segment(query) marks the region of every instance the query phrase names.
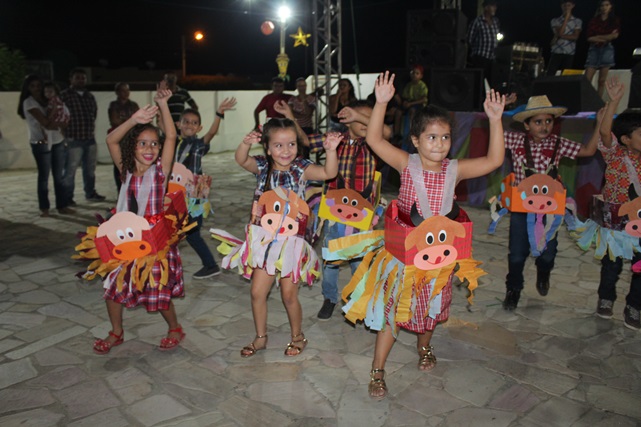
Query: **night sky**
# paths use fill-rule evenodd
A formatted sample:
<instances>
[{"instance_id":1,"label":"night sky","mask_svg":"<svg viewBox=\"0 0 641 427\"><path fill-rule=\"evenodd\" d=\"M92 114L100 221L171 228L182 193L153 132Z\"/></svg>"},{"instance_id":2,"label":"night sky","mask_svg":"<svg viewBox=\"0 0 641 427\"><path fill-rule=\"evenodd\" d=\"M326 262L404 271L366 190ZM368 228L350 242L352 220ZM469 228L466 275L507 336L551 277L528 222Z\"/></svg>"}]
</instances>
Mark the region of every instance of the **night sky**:
<instances>
[{"instance_id":1,"label":"night sky","mask_svg":"<svg viewBox=\"0 0 641 427\"><path fill-rule=\"evenodd\" d=\"M235 74L265 80L278 73L274 60L279 48L279 30L266 37L260 31L260 25L266 18L275 18L275 11L282 2L275 0L124 0L75 2L59 1L3 0L0 13L0 41L13 49L19 49L31 60L49 59L57 63L56 70L76 66L138 67L143 69L152 68L162 74L166 69L181 69L181 37L200 29L206 36L205 42L187 42L187 70L189 74ZM353 73L356 66L365 73L406 67L407 11L432 9L432 0L343 0L343 73ZM506 38L503 43L526 42L535 43L542 47L547 59L551 34L549 20L560 13L559 0L499 0L498 15ZM631 68L634 63L631 50L641 46L641 0L614 0L616 13L622 18L622 35L615 43L617 55L617 68ZM290 58L289 73L293 79L313 73L313 46L293 48L293 39L286 37L286 51ZM286 34L294 33L300 25L305 33L312 33L311 0L288 1L293 13ZM598 4L598 0L578 0L574 15L584 20L584 31ZM476 0L463 0L462 10L470 23L476 14ZM581 69L587 49L584 35L579 42L575 65Z\"/></svg>"}]
</instances>

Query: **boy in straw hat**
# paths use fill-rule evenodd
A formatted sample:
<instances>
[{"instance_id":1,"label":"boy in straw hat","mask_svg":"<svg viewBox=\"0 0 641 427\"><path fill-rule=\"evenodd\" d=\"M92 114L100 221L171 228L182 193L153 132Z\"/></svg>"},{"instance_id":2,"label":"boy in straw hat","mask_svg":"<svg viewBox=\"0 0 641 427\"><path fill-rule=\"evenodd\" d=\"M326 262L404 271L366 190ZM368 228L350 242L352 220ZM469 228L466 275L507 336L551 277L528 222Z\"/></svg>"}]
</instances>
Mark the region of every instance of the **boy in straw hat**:
<instances>
[{"instance_id":1,"label":"boy in straw hat","mask_svg":"<svg viewBox=\"0 0 641 427\"><path fill-rule=\"evenodd\" d=\"M513 115L514 120L523 123L526 133L510 131L505 131L505 146L512 152L512 169L515 174L515 186L524 179L526 167L535 173L544 174L552 167L557 167L561 158L566 157L573 159L577 157L587 157L595 154L597 146L597 139L593 138L585 146L552 133L555 118L560 116L568 109L560 106L553 106L546 95L530 97L524 110ZM513 212L510 215L508 270L506 278L506 295L503 304L504 309L511 311L517 307L524 284L523 270L525 262L530 254L530 245L528 235L527 213ZM543 296L548 294L550 273L553 267L557 249L556 232L536 259L537 273L536 287L539 294Z\"/></svg>"}]
</instances>

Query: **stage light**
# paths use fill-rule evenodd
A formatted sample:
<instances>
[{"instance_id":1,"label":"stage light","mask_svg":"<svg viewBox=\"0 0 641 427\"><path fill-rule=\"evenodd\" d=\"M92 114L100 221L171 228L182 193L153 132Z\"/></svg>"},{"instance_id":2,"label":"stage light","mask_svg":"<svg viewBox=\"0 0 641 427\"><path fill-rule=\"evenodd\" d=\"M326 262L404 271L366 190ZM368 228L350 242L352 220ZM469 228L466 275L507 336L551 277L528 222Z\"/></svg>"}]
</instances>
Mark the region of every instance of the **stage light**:
<instances>
[{"instance_id":1,"label":"stage light","mask_svg":"<svg viewBox=\"0 0 641 427\"><path fill-rule=\"evenodd\" d=\"M505 38L504 37L503 33L499 32L498 32L496 37L497 39L497 41L501 41Z\"/></svg>"},{"instance_id":2,"label":"stage light","mask_svg":"<svg viewBox=\"0 0 641 427\"><path fill-rule=\"evenodd\" d=\"M285 5L282 5L278 10L278 15L280 19L283 23L287 21L287 20L291 15L291 11L289 7Z\"/></svg>"}]
</instances>

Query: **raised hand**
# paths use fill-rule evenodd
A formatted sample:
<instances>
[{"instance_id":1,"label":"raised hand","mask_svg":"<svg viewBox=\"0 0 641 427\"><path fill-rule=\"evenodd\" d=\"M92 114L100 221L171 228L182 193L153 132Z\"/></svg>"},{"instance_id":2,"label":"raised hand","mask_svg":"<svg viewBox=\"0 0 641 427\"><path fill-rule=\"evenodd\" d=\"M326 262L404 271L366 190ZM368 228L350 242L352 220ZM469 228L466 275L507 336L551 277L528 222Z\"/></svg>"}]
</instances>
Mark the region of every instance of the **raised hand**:
<instances>
[{"instance_id":1,"label":"raised hand","mask_svg":"<svg viewBox=\"0 0 641 427\"><path fill-rule=\"evenodd\" d=\"M505 107L506 101L506 97L495 91L492 89L486 93L486 98L484 102L484 108L485 112L490 120L500 120L502 116Z\"/></svg>"},{"instance_id":2,"label":"raised hand","mask_svg":"<svg viewBox=\"0 0 641 427\"><path fill-rule=\"evenodd\" d=\"M393 84L395 76L394 73L390 75L389 71L384 72L386 73L381 73L377 79L375 83L375 89L376 101L380 103L388 103L393 97L395 92L395 88Z\"/></svg>"},{"instance_id":3,"label":"raised hand","mask_svg":"<svg viewBox=\"0 0 641 427\"><path fill-rule=\"evenodd\" d=\"M355 110L350 107L344 107L338 112L337 117L338 117L340 122L346 124L356 121L357 116L358 114Z\"/></svg>"},{"instance_id":4,"label":"raised hand","mask_svg":"<svg viewBox=\"0 0 641 427\"><path fill-rule=\"evenodd\" d=\"M228 110L230 110L234 108L237 102L237 101L235 97L230 97L232 98L225 98L221 103L219 106L217 111L222 114L223 113Z\"/></svg>"},{"instance_id":5,"label":"raised hand","mask_svg":"<svg viewBox=\"0 0 641 427\"><path fill-rule=\"evenodd\" d=\"M166 82L162 81L157 86L157 92L154 97L153 99L155 103L163 102L167 102L167 101L172 95L172 94L171 90L167 89L166 86Z\"/></svg>"},{"instance_id":6,"label":"raised hand","mask_svg":"<svg viewBox=\"0 0 641 427\"><path fill-rule=\"evenodd\" d=\"M624 84L616 76L609 79L606 83L606 89L611 101L617 102L621 100L624 95L625 91Z\"/></svg>"},{"instance_id":7,"label":"raised hand","mask_svg":"<svg viewBox=\"0 0 641 427\"><path fill-rule=\"evenodd\" d=\"M138 124L146 124L151 122L155 117L158 111L158 107L156 106L147 105L138 110L132 115L132 119Z\"/></svg>"},{"instance_id":8,"label":"raised hand","mask_svg":"<svg viewBox=\"0 0 641 427\"><path fill-rule=\"evenodd\" d=\"M275 111L289 119L294 120L293 112L287 102L283 100L277 100L274 105L274 109Z\"/></svg>"},{"instance_id":9,"label":"raised hand","mask_svg":"<svg viewBox=\"0 0 641 427\"><path fill-rule=\"evenodd\" d=\"M323 143L323 148L327 151L335 151L340 143L342 141L343 137L342 133L338 132L328 132L325 136Z\"/></svg>"},{"instance_id":10,"label":"raised hand","mask_svg":"<svg viewBox=\"0 0 641 427\"><path fill-rule=\"evenodd\" d=\"M242 142L247 145L252 145L260 142L262 135L260 132L256 131L251 131L250 133L245 136Z\"/></svg>"}]
</instances>

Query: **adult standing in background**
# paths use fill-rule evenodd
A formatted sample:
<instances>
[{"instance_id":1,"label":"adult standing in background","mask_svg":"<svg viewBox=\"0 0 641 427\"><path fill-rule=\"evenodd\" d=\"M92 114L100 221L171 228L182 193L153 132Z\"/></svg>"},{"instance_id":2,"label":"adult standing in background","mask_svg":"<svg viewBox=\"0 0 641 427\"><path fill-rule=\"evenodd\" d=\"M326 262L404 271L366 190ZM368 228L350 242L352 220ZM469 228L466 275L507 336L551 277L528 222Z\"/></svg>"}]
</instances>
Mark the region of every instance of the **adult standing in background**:
<instances>
[{"instance_id":1,"label":"adult standing in background","mask_svg":"<svg viewBox=\"0 0 641 427\"><path fill-rule=\"evenodd\" d=\"M75 187L75 175L78 167L82 162L84 193L87 201L103 201L105 197L97 193L95 187L95 172L97 161L97 149L95 137L95 122L97 115L97 105L95 97L86 88L87 78L86 71L81 68L74 68L70 74L70 87L61 92L61 98L70 111L70 121L65 133L68 143L68 149L67 160L65 165L64 184L68 194L66 203L70 206L76 205L73 199Z\"/></svg>"},{"instance_id":2,"label":"adult standing in background","mask_svg":"<svg viewBox=\"0 0 641 427\"><path fill-rule=\"evenodd\" d=\"M597 70L599 71L598 82L598 93L602 97L609 69L615 65L615 53L614 48L611 42L619 37L620 29L620 19L614 14L612 1L608 0L601 0L595 16L589 21L586 34L589 45L585 66L586 70L585 74L587 79L591 82Z\"/></svg>"},{"instance_id":3,"label":"adult standing in background","mask_svg":"<svg viewBox=\"0 0 641 427\"><path fill-rule=\"evenodd\" d=\"M313 124L313 115L316 108L316 98L314 95L306 93L307 87L307 83L303 77L299 77L296 82L297 95L290 98L288 103L293 113L294 117L304 132L308 135L314 133Z\"/></svg>"},{"instance_id":4,"label":"adult standing in background","mask_svg":"<svg viewBox=\"0 0 641 427\"><path fill-rule=\"evenodd\" d=\"M483 69L484 77L491 84L491 77L492 67L495 57L495 52L498 42L497 35L500 31L499 19L495 16L497 9L497 0L486 0L482 2L483 10L483 14L474 19L468 30L467 38L470 48L470 56L468 68L478 68Z\"/></svg>"},{"instance_id":5,"label":"adult standing in background","mask_svg":"<svg viewBox=\"0 0 641 427\"><path fill-rule=\"evenodd\" d=\"M562 15L551 20L551 28L554 35L551 44L551 54L547 69L547 76L554 76L558 70L569 69L573 68L573 62L576 51L576 42L581 32L582 26L582 20L572 15L572 12L575 6L575 0L561 0L560 5L561 5Z\"/></svg>"},{"instance_id":6,"label":"adult standing in background","mask_svg":"<svg viewBox=\"0 0 641 427\"><path fill-rule=\"evenodd\" d=\"M26 120L32 153L36 162L38 172L37 185L37 190L40 213L40 217L48 217L50 206L48 195L48 183L49 175L53 168L54 187L56 199L56 207L61 214L70 214L75 212L67 206L67 195L63 182L63 170L66 158L65 139L60 130L64 123L57 122L54 118L58 112L52 110L50 115L46 115L47 100L44 94L43 83L39 76L32 74L26 77L23 83L17 111L19 116Z\"/></svg>"},{"instance_id":7,"label":"adult standing in background","mask_svg":"<svg viewBox=\"0 0 641 427\"><path fill-rule=\"evenodd\" d=\"M177 127L181 117L181 115L185 108L185 104L188 104L193 110L198 110L198 105L187 90L177 85L177 76L172 73L168 73L163 76L168 88L172 92L172 96L168 99L168 106L174 123Z\"/></svg>"},{"instance_id":8,"label":"adult standing in background","mask_svg":"<svg viewBox=\"0 0 641 427\"><path fill-rule=\"evenodd\" d=\"M272 92L264 96L254 110L254 117L255 123L254 130L258 130L260 123L259 115L264 110L266 114L266 118L265 122L272 118L286 118L274 108L275 103L282 100L287 104L292 95L286 94L283 93L285 86L284 80L279 77L274 77L272 80Z\"/></svg>"},{"instance_id":9,"label":"adult standing in background","mask_svg":"<svg viewBox=\"0 0 641 427\"><path fill-rule=\"evenodd\" d=\"M124 82L118 82L115 86L116 100L110 102L108 109L108 112L110 127L107 133L109 133L114 129L119 126L132 116L139 108L137 103L129 99L130 95L129 85ZM122 184L119 168L114 163L113 171L114 177L118 192L119 192Z\"/></svg>"}]
</instances>

